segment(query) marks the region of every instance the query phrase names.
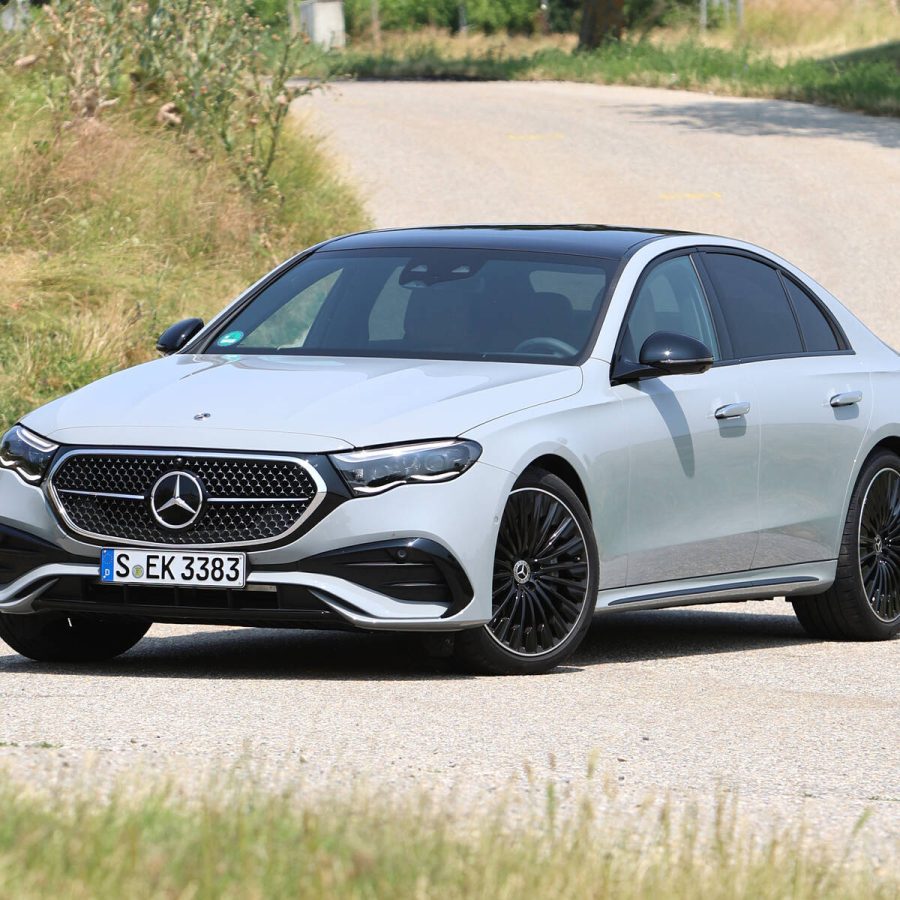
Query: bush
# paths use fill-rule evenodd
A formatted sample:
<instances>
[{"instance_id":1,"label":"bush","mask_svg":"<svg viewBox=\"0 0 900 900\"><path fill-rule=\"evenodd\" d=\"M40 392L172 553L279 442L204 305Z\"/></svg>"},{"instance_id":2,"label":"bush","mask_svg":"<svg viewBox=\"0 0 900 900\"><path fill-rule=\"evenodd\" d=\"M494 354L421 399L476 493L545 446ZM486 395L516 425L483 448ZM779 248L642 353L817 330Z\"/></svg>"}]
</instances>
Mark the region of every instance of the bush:
<instances>
[{"instance_id":1,"label":"bush","mask_svg":"<svg viewBox=\"0 0 900 900\"><path fill-rule=\"evenodd\" d=\"M471 28L488 32L502 31L530 33L534 30L539 12L539 3L535 0L445 0L379 0L381 27L390 30L408 30L419 27L430 26L457 31L461 25L461 9L465 8L465 20ZM345 0L344 4L348 30L353 34L364 33L371 25L371 0ZM551 7L573 7L578 5L579 0L551 0Z\"/></svg>"},{"instance_id":2,"label":"bush","mask_svg":"<svg viewBox=\"0 0 900 900\"><path fill-rule=\"evenodd\" d=\"M461 26L461 10L465 8L465 18L471 28L489 33L501 31L530 34L537 29L541 21L540 0L425 0L379 0L381 26L388 30L410 30L425 26L439 27L455 31ZM657 24L677 10L696 16L697 0L625 0L626 25L631 29ZM550 30L556 32L578 31L583 0L548 0L547 16ZM344 5L348 31L357 35L365 33L371 26L371 0L345 0Z\"/></svg>"},{"instance_id":3,"label":"bush","mask_svg":"<svg viewBox=\"0 0 900 900\"><path fill-rule=\"evenodd\" d=\"M191 137L196 145L224 152L240 182L255 192L266 189L291 99L311 89L290 87L287 80L301 69L305 52L303 41L271 31L253 12L253 6L242 0L148 0L139 4L125 0L64 0L38 14L32 33L32 49L42 61L48 102L61 119L92 118L114 104L140 111L152 105L159 122Z\"/></svg>"}]
</instances>

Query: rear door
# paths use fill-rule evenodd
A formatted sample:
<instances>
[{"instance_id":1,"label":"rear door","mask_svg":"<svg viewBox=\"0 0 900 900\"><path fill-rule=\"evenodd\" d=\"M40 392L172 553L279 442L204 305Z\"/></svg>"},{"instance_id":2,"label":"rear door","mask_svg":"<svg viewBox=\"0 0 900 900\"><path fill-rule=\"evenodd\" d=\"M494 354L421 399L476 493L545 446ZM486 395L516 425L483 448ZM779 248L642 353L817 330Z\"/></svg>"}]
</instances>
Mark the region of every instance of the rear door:
<instances>
[{"instance_id":1,"label":"rear door","mask_svg":"<svg viewBox=\"0 0 900 900\"><path fill-rule=\"evenodd\" d=\"M700 256L729 338L731 362L750 373L755 389L753 414L760 428L759 541L752 565L757 569L836 558L838 550L844 501L855 458L864 439L872 408L870 380L837 324L822 303L788 274L764 259L750 254L709 248Z\"/></svg>"}]
</instances>

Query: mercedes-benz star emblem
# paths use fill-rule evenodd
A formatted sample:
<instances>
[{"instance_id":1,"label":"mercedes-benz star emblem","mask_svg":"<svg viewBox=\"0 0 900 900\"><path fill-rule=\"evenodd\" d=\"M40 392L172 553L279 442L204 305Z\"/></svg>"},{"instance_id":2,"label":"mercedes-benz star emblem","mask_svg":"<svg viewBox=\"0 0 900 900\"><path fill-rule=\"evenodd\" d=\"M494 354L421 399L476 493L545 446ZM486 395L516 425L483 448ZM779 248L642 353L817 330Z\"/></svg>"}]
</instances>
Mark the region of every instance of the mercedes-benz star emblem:
<instances>
[{"instance_id":1,"label":"mercedes-benz star emblem","mask_svg":"<svg viewBox=\"0 0 900 900\"><path fill-rule=\"evenodd\" d=\"M193 475L186 472L176 471L163 474L153 486L150 496L150 507L154 517L161 525L172 530L183 529L195 523L203 509L205 499L205 492L202 483Z\"/></svg>"},{"instance_id":2,"label":"mercedes-benz star emblem","mask_svg":"<svg viewBox=\"0 0 900 900\"><path fill-rule=\"evenodd\" d=\"M524 584L530 580L532 572L531 567L527 561L523 560L518 560L513 567L513 574L515 581L519 584Z\"/></svg>"}]
</instances>

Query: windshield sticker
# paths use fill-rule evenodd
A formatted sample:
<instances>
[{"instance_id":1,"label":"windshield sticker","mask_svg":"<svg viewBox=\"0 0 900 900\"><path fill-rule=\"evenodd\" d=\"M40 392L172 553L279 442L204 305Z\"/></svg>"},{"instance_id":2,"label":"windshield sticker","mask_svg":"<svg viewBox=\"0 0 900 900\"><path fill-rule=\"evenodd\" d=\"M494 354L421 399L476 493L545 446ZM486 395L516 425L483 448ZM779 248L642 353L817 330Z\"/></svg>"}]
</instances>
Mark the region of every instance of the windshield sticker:
<instances>
[{"instance_id":1,"label":"windshield sticker","mask_svg":"<svg viewBox=\"0 0 900 900\"><path fill-rule=\"evenodd\" d=\"M226 346L230 346L239 342L244 336L244 332L239 330L227 333L218 339L217 345L225 347Z\"/></svg>"}]
</instances>

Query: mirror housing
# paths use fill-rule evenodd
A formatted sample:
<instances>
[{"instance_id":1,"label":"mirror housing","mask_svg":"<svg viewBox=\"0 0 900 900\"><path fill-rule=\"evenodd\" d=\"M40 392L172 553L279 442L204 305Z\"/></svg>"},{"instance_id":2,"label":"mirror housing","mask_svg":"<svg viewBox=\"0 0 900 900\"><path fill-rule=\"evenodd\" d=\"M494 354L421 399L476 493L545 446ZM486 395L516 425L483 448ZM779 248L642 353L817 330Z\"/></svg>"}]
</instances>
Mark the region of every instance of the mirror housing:
<instances>
[{"instance_id":1,"label":"mirror housing","mask_svg":"<svg viewBox=\"0 0 900 900\"><path fill-rule=\"evenodd\" d=\"M612 374L612 383L617 384L633 382L644 379L673 374L698 374L706 371L715 363L712 351L702 342L683 334L668 332L655 332L646 339L640 351L638 365L628 360L620 360Z\"/></svg>"},{"instance_id":2,"label":"mirror housing","mask_svg":"<svg viewBox=\"0 0 900 900\"><path fill-rule=\"evenodd\" d=\"M713 353L703 342L683 334L668 332L656 332L647 338L640 350L639 361L642 366L655 370L663 374L698 374L707 371L714 363Z\"/></svg>"},{"instance_id":3,"label":"mirror housing","mask_svg":"<svg viewBox=\"0 0 900 900\"><path fill-rule=\"evenodd\" d=\"M172 325L161 334L156 343L156 348L161 354L168 355L174 353L183 348L204 326L203 320L196 318L187 318Z\"/></svg>"}]
</instances>

